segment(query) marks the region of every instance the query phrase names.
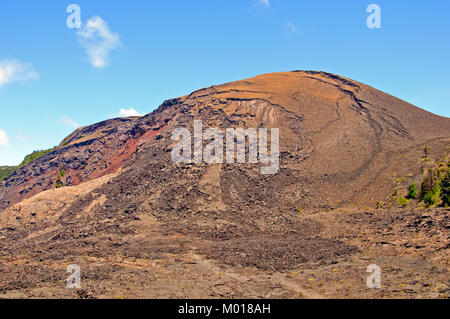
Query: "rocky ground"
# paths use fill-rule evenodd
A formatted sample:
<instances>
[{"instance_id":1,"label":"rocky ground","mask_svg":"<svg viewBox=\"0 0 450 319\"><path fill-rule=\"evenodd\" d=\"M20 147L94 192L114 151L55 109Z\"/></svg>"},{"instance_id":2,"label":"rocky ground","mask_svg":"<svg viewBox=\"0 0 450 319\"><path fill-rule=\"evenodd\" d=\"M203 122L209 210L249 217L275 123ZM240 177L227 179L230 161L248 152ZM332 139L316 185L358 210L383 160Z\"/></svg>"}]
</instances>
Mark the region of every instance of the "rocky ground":
<instances>
[{"instance_id":1,"label":"rocky ground","mask_svg":"<svg viewBox=\"0 0 450 319\"><path fill-rule=\"evenodd\" d=\"M269 233L256 235L241 233L233 238L204 236L194 231L169 231L157 216L147 213L100 216L90 212L69 217L55 212L62 211L54 198L59 198L67 204L97 186L87 183L74 194L69 188L50 191L54 194L31 199L13 207L8 218L1 218L0 298L283 298L449 298L449 209L432 209L349 211L345 210L296 215L299 228L283 234ZM70 263L81 266L81 289L66 289L67 267ZM380 265L382 272L380 289L368 289L366 285L367 267L371 264ZM216 223L216 234L221 234L221 224ZM5 244L5 237L14 238ZM110 176L96 182L105 182Z\"/></svg>"}]
</instances>

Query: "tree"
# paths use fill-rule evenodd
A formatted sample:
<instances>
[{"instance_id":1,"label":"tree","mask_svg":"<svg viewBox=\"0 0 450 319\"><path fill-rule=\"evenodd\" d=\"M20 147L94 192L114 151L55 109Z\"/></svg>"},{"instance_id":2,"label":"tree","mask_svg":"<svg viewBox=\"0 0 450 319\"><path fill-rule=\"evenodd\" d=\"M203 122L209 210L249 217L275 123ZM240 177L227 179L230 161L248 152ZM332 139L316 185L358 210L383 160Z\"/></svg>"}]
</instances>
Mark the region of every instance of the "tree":
<instances>
[{"instance_id":1,"label":"tree","mask_svg":"<svg viewBox=\"0 0 450 319\"><path fill-rule=\"evenodd\" d=\"M449 168L441 184L441 197L445 206L450 206L450 168Z\"/></svg>"},{"instance_id":2,"label":"tree","mask_svg":"<svg viewBox=\"0 0 450 319\"><path fill-rule=\"evenodd\" d=\"M422 183L421 188L421 199L427 206L427 207L435 205L439 202L440 198L440 194L441 190L440 189L439 180L434 170L430 168Z\"/></svg>"},{"instance_id":3,"label":"tree","mask_svg":"<svg viewBox=\"0 0 450 319\"><path fill-rule=\"evenodd\" d=\"M408 193L407 198L409 199L413 199L417 198L418 192L417 185L414 183L412 184L408 187Z\"/></svg>"}]
</instances>

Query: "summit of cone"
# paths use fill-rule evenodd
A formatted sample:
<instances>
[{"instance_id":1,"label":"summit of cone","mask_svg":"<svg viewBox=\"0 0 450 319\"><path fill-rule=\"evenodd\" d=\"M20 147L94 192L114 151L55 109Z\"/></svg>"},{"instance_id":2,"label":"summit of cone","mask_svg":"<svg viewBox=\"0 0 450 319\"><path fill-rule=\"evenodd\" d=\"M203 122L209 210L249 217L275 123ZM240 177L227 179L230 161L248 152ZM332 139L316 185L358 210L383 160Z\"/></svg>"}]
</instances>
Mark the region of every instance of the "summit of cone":
<instances>
[{"instance_id":1,"label":"summit of cone","mask_svg":"<svg viewBox=\"0 0 450 319\"><path fill-rule=\"evenodd\" d=\"M432 147L442 150L450 134L450 119L432 114L394 97L358 82L326 72L306 71L272 73L202 89L185 96L166 101L155 111L142 117L112 119L78 129L61 142L60 146L50 153L17 170L0 183L0 210L56 186L73 186L115 172L121 167L136 165L139 159L136 155L141 149L156 155L151 161L172 165L166 148L171 144L170 135L174 128L181 126L191 128L194 120L202 120L204 126L223 128L238 127L263 127L280 129L280 174L269 179L286 188L283 192L291 205L295 202L303 207L320 208L332 208L350 204L364 206L383 198L392 190L392 175L406 166L414 174L418 168L415 159L425 146ZM243 171L237 166L235 171Z\"/></svg>"}]
</instances>

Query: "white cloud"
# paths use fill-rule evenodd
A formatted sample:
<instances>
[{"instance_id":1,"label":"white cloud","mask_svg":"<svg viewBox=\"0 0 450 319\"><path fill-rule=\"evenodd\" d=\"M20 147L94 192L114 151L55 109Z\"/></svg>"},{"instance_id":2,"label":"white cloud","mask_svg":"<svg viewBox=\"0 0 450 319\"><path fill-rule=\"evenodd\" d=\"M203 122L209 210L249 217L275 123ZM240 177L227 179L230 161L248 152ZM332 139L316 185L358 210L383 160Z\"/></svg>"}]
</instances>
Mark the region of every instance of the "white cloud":
<instances>
[{"instance_id":1,"label":"white cloud","mask_svg":"<svg viewBox=\"0 0 450 319\"><path fill-rule=\"evenodd\" d=\"M8 137L6 131L5 131L2 129L0 129L0 147L9 147L10 145Z\"/></svg>"},{"instance_id":2,"label":"white cloud","mask_svg":"<svg viewBox=\"0 0 450 319\"><path fill-rule=\"evenodd\" d=\"M82 126L70 118L66 116L63 116L60 120L61 123L66 126L76 129Z\"/></svg>"},{"instance_id":3,"label":"white cloud","mask_svg":"<svg viewBox=\"0 0 450 319\"><path fill-rule=\"evenodd\" d=\"M120 108L120 116L123 117L140 116L142 116L138 111L133 108L127 109Z\"/></svg>"},{"instance_id":4,"label":"white cloud","mask_svg":"<svg viewBox=\"0 0 450 319\"><path fill-rule=\"evenodd\" d=\"M17 60L11 59L13 60L0 60L0 87L7 84L17 82L25 82L31 80L38 79L39 75L32 67L32 63L23 63Z\"/></svg>"},{"instance_id":5,"label":"white cloud","mask_svg":"<svg viewBox=\"0 0 450 319\"><path fill-rule=\"evenodd\" d=\"M295 25L292 21L288 21L285 23L285 27L291 32L296 32L296 30L297 30Z\"/></svg>"},{"instance_id":6,"label":"white cloud","mask_svg":"<svg viewBox=\"0 0 450 319\"><path fill-rule=\"evenodd\" d=\"M270 0L255 0L254 6L256 7L269 8L270 6Z\"/></svg>"},{"instance_id":7,"label":"white cloud","mask_svg":"<svg viewBox=\"0 0 450 319\"><path fill-rule=\"evenodd\" d=\"M95 16L87 21L77 33L80 44L85 48L87 55L88 53L89 61L93 67L100 68L107 66L108 62L108 56L111 51L120 45L120 38L119 34L111 31L106 21L104 21L100 16Z\"/></svg>"}]
</instances>

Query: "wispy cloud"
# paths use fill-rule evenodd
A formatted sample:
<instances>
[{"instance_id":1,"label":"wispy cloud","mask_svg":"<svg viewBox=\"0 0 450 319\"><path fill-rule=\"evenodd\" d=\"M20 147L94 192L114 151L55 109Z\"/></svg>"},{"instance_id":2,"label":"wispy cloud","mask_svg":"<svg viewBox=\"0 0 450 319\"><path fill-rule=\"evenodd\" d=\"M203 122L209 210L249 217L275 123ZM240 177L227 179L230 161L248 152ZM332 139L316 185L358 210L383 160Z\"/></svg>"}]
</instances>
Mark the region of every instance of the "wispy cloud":
<instances>
[{"instance_id":1,"label":"wispy cloud","mask_svg":"<svg viewBox=\"0 0 450 319\"><path fill-rule=\"evenodd\" d=\"M120 116L123 117L140 116L142 116L138 111L133 108L127 109L120 108Z\"/></svg>"},{"instance_id":2,"label":"wispy cloud","mask_svg":"<svg viewBox=\"0 0 450 319\"><path fill-rule=\"evenodd\" d=\"M295 25L294 22L290 21L287 21L285 24L286 29L291 32L296 32L297 30Z\"/></svg>"},{"instance_id":3,"label":"wispy cloud","mask_svg":"<svg viewBox=\"0 0 450 319\"><path fill-rule=\"evenodd\" d=\"M254 7L267 8L271 7L270 6L270 0L255 0L254 5Z\"/></svg>"},{"instance_id":4,"label":"wispy cloud","mask_svg":"<svg viewBox=\"0 0 450 319\"><path fill-rule=\"evenodd\" d=\"M82 126L70 118L66 116L62 116L64 117L61 117L60 121L63 125L76 129Z\"/></svg>"},{"instance_id":5,"label":"wispy cloud","mask_svg":"<svg viewBox=\"0 0 450 319\"><path fill-rule=\"evenodd\" d=\"M0 147L9 147L10 145L8 136L5 130L1 129L0 130Z\"/></svg>"},{"instance_id":6,"label":"wispy cloud","mask_svg":"<svg viewBox=\"0 0 450 319\"><path fill-rule=\"evenodd\" d=\"M26 82L30 80L38 79L39 75L32 67L32 63L23 63L14 59L9 60L0 60L0 88L5 85L16 82Z\"/></svg>"},{"instance_id":7,"label":"wispy cloud","mask_svg":"<svg viewBox=\"0 0 450 319\"><path fill-rule=\"evenodd\" d=\"M94 16L85 23L77 33L80 43L86 51L89 57L89 61L93 67L102 68L108 65L108 59L109 53L120 45L120 34L111 31L106 21L104 21L100 16Z\"/></svg>"}]
</instances>

